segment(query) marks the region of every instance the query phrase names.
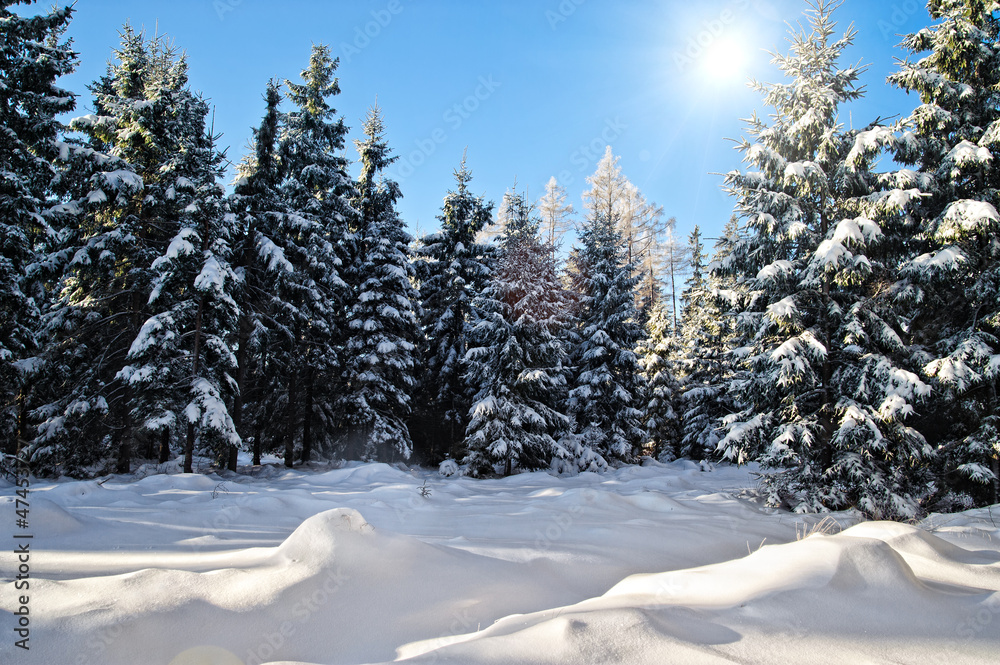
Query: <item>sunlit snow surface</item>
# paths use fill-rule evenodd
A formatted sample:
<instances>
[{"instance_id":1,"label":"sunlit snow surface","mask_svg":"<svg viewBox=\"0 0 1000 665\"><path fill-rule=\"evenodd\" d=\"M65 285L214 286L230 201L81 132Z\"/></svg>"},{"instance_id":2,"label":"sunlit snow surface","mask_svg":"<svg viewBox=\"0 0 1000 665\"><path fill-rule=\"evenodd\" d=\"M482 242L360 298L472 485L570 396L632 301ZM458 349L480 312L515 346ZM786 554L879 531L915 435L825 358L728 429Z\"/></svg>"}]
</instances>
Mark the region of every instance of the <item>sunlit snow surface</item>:
<instances>
[{"instance_id":1,"label":"sunlit snow surface","mask_svg":"<svg viewBox=\"0 0 1000 665\"><path fill-rule=\"evenodd\" d=\"M742 497L756 484L750 470L723 466L705 472L689 462L559 478L541 472L485 482L372 463L331 470L288 471L276 465L255 469L256 477L177 474L95 481L35 482L32 487L31 655L13 646L15 597L11 550L0 560L0 663L168 665L183 651L204 646L203 654L232 654L243 664L526 663L992 663L1000 651L1000 533L988 510L933 516L919 525L867 522L844 512L827 521L764 508ZM8 539L14 530L13 487L0 480L0 504ZM186 663L238 662L196 657Z\"/></svg>"}]
</instances>

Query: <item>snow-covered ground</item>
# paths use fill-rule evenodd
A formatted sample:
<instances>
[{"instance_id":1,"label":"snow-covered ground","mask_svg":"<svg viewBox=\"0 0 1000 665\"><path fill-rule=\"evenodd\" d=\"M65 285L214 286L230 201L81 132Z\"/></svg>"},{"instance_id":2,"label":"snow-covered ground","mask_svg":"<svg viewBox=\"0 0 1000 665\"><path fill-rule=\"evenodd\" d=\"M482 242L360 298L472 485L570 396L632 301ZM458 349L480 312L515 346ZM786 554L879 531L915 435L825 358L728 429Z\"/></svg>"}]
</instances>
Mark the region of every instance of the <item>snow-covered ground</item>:
<instances>
[{"instance_id":1,"label":"snow-covered ground","mask_svg":"<svg viewBox=\"0 0 1000 665\"><path fill-rule=\"evenodd\" d=\"M917 525L861 521L854 515L798 516L765 508L743 497L755 484L749 470L723 466L706 471L686 461L563 478L539 472L486 482L370 463L331 470L289 471L275 465L257 469L257 477L177 474L95 481L34 482L31 493L30 653L15 647L15 560L8 547L0 568L0 662L45 665L215 664L512 663L994 663L1000 650L1000 531L988 510L933 516ZM9 539L14 529L14 488L0 480L0 505Z\"/></svg>"}]
</instances>

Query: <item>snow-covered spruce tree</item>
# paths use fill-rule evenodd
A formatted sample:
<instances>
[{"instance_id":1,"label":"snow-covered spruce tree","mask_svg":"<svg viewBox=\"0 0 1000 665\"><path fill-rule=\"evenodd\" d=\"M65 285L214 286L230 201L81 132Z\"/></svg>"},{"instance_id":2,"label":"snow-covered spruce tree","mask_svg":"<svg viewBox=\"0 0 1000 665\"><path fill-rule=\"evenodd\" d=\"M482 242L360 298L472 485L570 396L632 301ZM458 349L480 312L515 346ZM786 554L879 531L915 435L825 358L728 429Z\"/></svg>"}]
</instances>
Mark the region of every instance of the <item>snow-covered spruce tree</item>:
<instances>
[{"instance_id":1,"label":"snow-covered spruce tree","mask_svg":"<svg viewBox=\"0 0 1000 665\"><path fill-rule=\"evenodd\" d=\"M274 417L276 406L269 401L282 394L286 350L279 349L273 341L276 314L288 309L276 292L276 284L294 270L281 247L272 239L278 226L288 211L279 189L282 180L281 163L277 152L281 99L277 82L270 81L265 92L265 113L259 126L253 130L252 152L240 165L229 205L233 215L233 267L238 280L238 287L234 295L239 311L236 342L237 390L232 411L235 426L242 439L253 442L253 464L260 464L261 453L274 447L264 445L265 433L271 439L281 427L282 419Z\"/></svg>"},{"instance_id":2,"label":"snow-covered spruce tree","mask_svg":"<svg viewBox=\"0 0 1000 665\"><path fill-rule=\"evenodd\" d=\"M172 317L166 313L181 301L191 284L175 282L170 285L179 293L165 293L157 259L166 255L184 225L182 217L194 215L194 199L177 191L202 189L207 197L218 197L214 181L218 159L205 132L206 104L188 89L186 60L161 37L149 40L126 25L106 75L91 86L96 114L75 119L70 126L86 135L86 150L101 152L127 163L132 168L98 173L86 183L88 208L75 224L62 228L48 263L62 263L57 298L47 311L48 357L61 367L66 390L43 407L40 443L46 447L79 447L86 441L91 462L109 453L117 456L117 471L128 471L136 442L162 432L188 401L191 388L190 370L179 370L191 360L190 350L182 347L199 336L162 328ZM184 340L167 350L145 343L154 327L167 336L185 334ZM220 405L203 390L201 404ZM158 282L163 299L150 298ZM115 195L110 207L99 204L109 201L109 192ZM167 365L180 372L167 377ZM136 366L146 366L144 372L132 373ZM73 451L74 464L84 461Z\"/></svg>"},{"instance_id":3,"label":"snow-covered spruce tree","mask_svg":"<svg viewBox=\"0 0 1000 665\"><path fill-rule=\"evenodd\" d=\"M469 381L476 391L471 410L465 445L469 452L465 460L474 476L499 471L508 476L516 469L535 469L548 467L559 448L556 442L568 431L569 419L562 411L567 391L566 370L567 354L558 334L565 324L566 304L550 248L538 238L539 221L520 193L509 191L504 196L499 214L502 232L498 240L498 253L494 277L486 290L474 300L478 321L470 333L470 348L467 355Z\"/></svg>"},{"instance_id":4,"label":"snow-covered spruce tree","mask_svg":"<svg viewBox=\"0 0 1000 665\"><path fill-rule=\"evenodd\" d=\"M853 30L833 42L832 3L816 0L807 12L809 25L792 36L790 53L773 59L791 81L757 86L775 112L770 126L754 117L748 123L755 142L744 141L740 148L752 170L727 174L727 186L738 199L737 210L747 229L721 265L745 294L738 320L746 338L743 354L748 372L735 387L745 408L725 419L728 431L718 446L728 458L741 462L753 460L784 471L766 476L769 501L805 511L856 507L872 516L907 517L919 513L923 489L919 471L929 450L922 436L904 423L929 387L905 367L906 355L893 315L880 286L894 270L893 241L867 216L873 179L867 171L872 143L843 130L837 118L838 104L859 98L858 67L840 68L838 60L853 38Z\"/></svg>"},{"instance_id":5,"label":"snow-covered spruce tree","mask_svg":"<svg viewBox=\"0 0 1000 665\"><path fill-rule=\"evenodd\" d=\"M647 386L643 395L646 402L643 412L647 446L644 452L662 461L670 461L678 457L680 434L680 422L677 405L680 387L675 374L675 360L679 353L677 338L673 334L670 311L667 302L661 301L652 307L646 326L649 336L641 342L637 350Z\"/></svg>"},{"instance_id":6,"label":"snow-covered spruce tree","mask_svg":"<svg viewBox=\"0 0 1000 665\"><path fill-rule=\"evenodd\" d=\"M187 67L183 57L170 61L171 51L150 49L150 58L164 58L159 89L151 104L163 106L163 115L176 125L162 128L165 144L158 174L146 173L150 180L142 206L154 207L157 194L164 198L157 208L158 224L177 229L174 236L150 266L154 276L147 304L151 312L128 350L127 363L118 376L131 387L133 395L132 416L145 434L151 452L154 438L160 439L159 461L167 460L171 431L184 431L184 466L190 470L196 446L235 470L236 452L241 442L229 412L235 388L235 358L230 347L239 310L231 295L237 283L230 265L229 227L223 207L224 191L219 182L224 156L217 151L207 123L209 105L187 88Z\"/></svg>"},{"instance_id":7,"label":"snow-covered spruce tree","mask_svg":"<svg viewBox=\"0 0 1000 665\"><path fill-rule=\"evenodd\" d=\"M564 448L580 469L600 468L608 463L620 463L634 460L644 440L640 407L645 386L635 351L642 334L635 307L633 265L628 263L614 210L610 218L601 210L589 214L581 230L579 251L575 258L581 282L578 342L571 354L575 375L568 402L571 415L575 418L575 441L568 440Z\"/></svg>"},{"instance_id":8,"label":"snow-covered spruce tree","mask_svg":"<svg viewBox=\"0 0 1000 665\"><path fill-rule=\"evenodd\" d=\"M146 320L128 352L128 363L120 375L132 385L136 396L133 412L152 442L153 434L160 434L159 462L168 459L170 431L177 426L184 428L184 466L191 469L194 451L210 452L219 462L236 471L236 453L241 443L228 407L234 397L236 361L231 348L239 310L232 296L237 280L230 264L229 228L223 204L224 191L220 185L222 155L214 149L214 140L204 123L209 107L197 99L191 109L179 104L178 113L190 112L195 126L183 140L178 160L168 165L177 181L173 189L166 190L180 208L179 229L163 254L151 266L156 273L148 304L157 311Z\"/></svg>"},{"instance_id":9,"label":"snow-covered spruce tree","mask_svg":"<svg viewBox=\"0 0 1000 665\"><path fill-rule=\"evenodd\" d=\"M332 445L336 415L344 384L340 376L346 361L340 354L346 343L345 312L349 290L341 274L348 262L355 239L347 234L348 229L356 226L357 213L349 202L357 197L344 152L347 128L329 101L341 91L335 74L339 61L331 57L328 45L313 45L308 67L301 73L302 83L284 82L295 109L282 116L279 143L282 197L289 214L273 218L278 223L270 235L294 269L280 274L275 291L281 302L274 311L272 358L283 369L281 393L285 401L283 429L285 465L292 466L295 456L295 441L301 425L301 459L308 462L316 442L329 451Z\"/></svg>"},{"instance_id":10,"label":"snow-covered spruce tree","mask_svg":"<svg viewBox=\"0 0 1000 665\"><path fill-rule=\"evenodd\" d=\"M690 276L681 297L683 306L675 365L675 369L679 382L678 409L681 421L679 455L692 459L706 459L714 456L719 439L718 430L721 418L730 412L726 399L724 382L729 376L725 358L727 327L718 299L713 293L712 281L705 272L705 256L700 229L697 224L689 237Z\"/></svg>"},{"instance_id":11,"label":"snow-covered spruce tree","mask_svg":"<svg viewBox=\"0 0 1000 665\"><path fill-rule=\"evenodd\" d=\"M406 422L411 412L410 399L416 382L417 358L421 334L419 324L419 295L411 281L414 275L409 246L412 240L394 207L401 195L398 184L383 176L385 169L396 160L386 142L381 113L377 106L370 109L363 127L365 138L356 142L362 169L357 184L358 194L352 205L359 212L354 244L356 252L346 274L352 290L348 315L345 355L343 412L347 420L345 456L350 459L393 461L410 457L412 444Z\"/></svg>"},{"instance_id":12,"label":"snow-covered spruce tree","mask_svg":"<svg viewBox=\"0 0 1000 665\"><path fill-rule=\"evenodd\" d=\"M927 3L934 24L904 39L902 46L921 58L904 62L888 81L904 90L918 93L922 103L901 124L902 133L896 144L895 159L906 168L887 176L888 183L914 204L910 206L916 229L910 247L911 258L901 269L902 277L895 287L908 320L909 339L917 351L922 369L934 392L916 424L937 452L935 509L944 510L1000 502L1000 420L997 394L1000 382L1000 168L996 161L1000 150L1000 4L978 0L943 0Z\"/></svg>"},{"instance_id":13,"label":"snow-covered spruce tree","mask_svg":"<svg viewBox=\"0 0 1000 665\"><path fill-rule=\"evenodd\" d=\"M53 165L59 155L56 140L60 125L55 116L72 110L75 104L73 96L56 85L57 78L74 70L77 58L68 45L57 42L69 23L73 9L68 7L33 16L22 16L10 9L22 3L3 0L0 4L0 171L0 347L0 461L9 455L19 455L33 437L28 430L28 393L35 364L28 360L38 348L37 330L40 305L44 304L45 294L27 280L27 268L35 259L39 243L50 231L44 217L49 207L47 200L56 171Z\"/></svg>"},{"instance_id":14,"label":"snow-covered spruce tree","mask_svg":"<svg viewBox=\"0 0 1000 665\"><path fill-rule=\"evenodd\" d=\"M459 458L463 455L462 445L473 395L465 379L468 338L473 298L484 290L490 279L492 247L476 242L476 235L491 222L493 205L470 193L471 174L464 159L455 173L457 188L446 195L440 217L441 230L419 239L416 268L423 310L422 327L425 338L422 369L418 390L424 401L411 430L415 445L421 444L421 457L433 462L448 455Z\"/></svg>"}]
</instances>

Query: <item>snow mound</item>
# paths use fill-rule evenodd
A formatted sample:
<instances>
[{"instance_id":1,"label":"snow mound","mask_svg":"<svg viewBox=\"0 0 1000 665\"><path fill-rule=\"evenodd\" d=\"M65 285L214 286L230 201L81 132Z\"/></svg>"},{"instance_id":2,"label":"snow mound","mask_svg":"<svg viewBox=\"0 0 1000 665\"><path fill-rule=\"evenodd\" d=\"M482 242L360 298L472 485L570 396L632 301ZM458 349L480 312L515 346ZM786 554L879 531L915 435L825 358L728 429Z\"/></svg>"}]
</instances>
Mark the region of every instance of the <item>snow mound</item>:
<instances>
[{"instance_id":1,"label":"snow mound","mask_svg":"<svg viewBox=\"0 0 1000 665\"><path fill-rule=\"evenodd\" d=\"M339 544L342 548L349 541L353 540L359 536L364 537L374 535L374 528L355 510L342 508L329 510L305 520L276 550L276 555L284 558L291 562L310 562L320 565L333 561Z\"/></svg>"},{"instance_id":2,"label":"snow mound","mask_svg":"<svg viewBox=\"0 0 1000 665\"><path fill-rule=\"evenodd\" d=\"M742 559L680 571L629 576L600 597L534 614L508 617L480 632L408 645L399 651L406 663L461 662L469 665L501 663L641 663L660 662L709 663L756 662L766 653L768 662L924 662L929 652L954 663L988 662L998 642L996 632L980 619L1000 613L1000 558L995 552L967 550L910 525L880 522L861 524L835 536L814 535L797 542L764 547ZM923 609L938 608L931 616Z\"/></svg>"},{"instance_id":3,"label":"snow mound","mask_svg":"<svg viewBox=\"0 0 1000 665\"><path fill-rule=\"evenodd\" d=\"M992 663L1000 645L1000 532L989 509L928 518L919 526L882 522L861 523L840 533L801 538L820 518L777 511L737 497L754 484L751 469L721 465L708 469L683 461L559 477L540 471L497 480L444 479L436 471L354 463L334 470L291 470L275 465L253 469L254 476L171 474L138 480L117 476L98 481L35 481L32 485L31 603L33 660L42 663L121 665L168 662L186 649L234 653L245 665L354 665L379 663L546 664L635 663ZM10 634L17 598L10 566L0 564L0 630ZM0 663L18 662L10 640L0 643ZM854 523L856 514L832 515L838 524Z\"/></svg>"},{"instance_id":4,"label":"snow mound","mask_svg":"<svg viewBox=\"0 0 1000 665\"><path fill-rule=\"evenodd\" d=\"M69 533L76 532L82 527L82 523L59 504L49 499L42 497L33 498L30 503L30 512L31 520L37 524L43 524L47 530L57 530L63 533Z\"/></svg>"},{"instance_id":5,"label":"snow mound","mask_svg":"<svg viewBox=\"0 0 1000 665\"><path fill-rule=\"evenodd\" d=\"M921 593L928 590L900 554L887 543L875 538L849 534L849 530L844 535L833 537L815 536L793 543L763 547L745 558L720 564L675 572L628 577L605 594L605 598L641 596L645 605L680 605L703 608L729 608L742 606L751 601L789 592L800 592L805 589L851 591L864 594L893 589L896 594Z\"/></svg>"}]
</instances>

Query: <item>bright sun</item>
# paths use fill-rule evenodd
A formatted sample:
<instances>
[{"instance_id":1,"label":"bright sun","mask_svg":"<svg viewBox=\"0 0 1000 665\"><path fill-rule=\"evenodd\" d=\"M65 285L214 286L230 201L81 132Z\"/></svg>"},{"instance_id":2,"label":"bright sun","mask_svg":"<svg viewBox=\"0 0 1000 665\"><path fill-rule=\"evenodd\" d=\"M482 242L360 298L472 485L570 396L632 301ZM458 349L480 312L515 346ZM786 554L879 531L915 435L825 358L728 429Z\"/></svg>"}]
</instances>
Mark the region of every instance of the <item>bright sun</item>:
<instances>
[{"instance_id":1,"label":"bright sun","mask_svg":"<svg viewBox=\"0 0 1000 665\"><path fill-rule=\"evenodd\" d=\"M701 69L706 79L719 82L731 82L745 78L745 68L747 59L745 46L739 41L733 38L722 37L707 46L701 60Z\"/></svg>"}]
</instances>

